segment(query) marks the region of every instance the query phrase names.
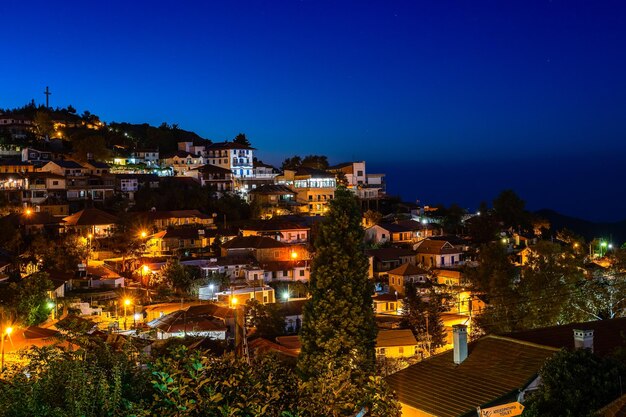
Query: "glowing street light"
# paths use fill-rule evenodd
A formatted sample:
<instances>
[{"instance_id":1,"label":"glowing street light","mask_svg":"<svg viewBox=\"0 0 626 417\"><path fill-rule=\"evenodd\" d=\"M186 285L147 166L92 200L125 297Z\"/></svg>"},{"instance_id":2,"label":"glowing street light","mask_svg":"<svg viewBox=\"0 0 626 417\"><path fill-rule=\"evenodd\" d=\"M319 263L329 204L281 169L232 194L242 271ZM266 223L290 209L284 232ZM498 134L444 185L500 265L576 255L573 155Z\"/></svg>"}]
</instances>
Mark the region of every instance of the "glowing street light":
<instances>
[{"instance_id":1,"label":"glowing street light","mask_svg":"<svg viewBox=\"0 0 626 417\"><path fill-rule=\"evenodd\" d=\"M231 300L232 307L235 308L238 302L237 298L236 297L232 297Z\"/></svg>"},{"instance_id":2,"label":"glowing street light","mask_svg":"<svg viewBox=\"0 0 626 417\"><path fill-rule=\"evenodd\" d=\"M298 258L298 253L294 251L292 251L290 257L291 255L291 258L295 260L296 259Z\"/></svg>"},{"instance_id":3,"label":"glowing street light","mask_svg":"<svg viewBox=\"0 0 626 417\"><path fill-rule=\"evenodd\" d=\"M132 301L131 299L127 298L123 300L124 310L124 330L128 329L127 328L127 307L131 305Z\"/></svg>"},{"instance_id":4,"label":"glowing street light","mask_svg":"<svg viewBox=\"0 0 626 417\"><path fill-rule=\"evenodd\" d=\"M13 329L11 326L7 326L1 336L0 343L1 357L1 361L0 372L1 374L4 370L4 365L5 361L4 359L5 355L5 350L4 346L5 338L10 335L13 331Z\"/></svg>"},{"instance_id":5,"label":"glowing street light","mask_svg":"<svg viewBox=\"0 0 626 417\"><path fill-rule=\"evenodd\" d=\"M26 208L24 213L25 213L26 216L30 216L32 213L32 209L30 208Z\"/></svg>"},{"instance_id":6,"label":"glowing street light","mask_svg":"<svg viewBox=\"0 0 626 417\"><path fill-rule=\"evenodd\" d=\"M287 302L289 301L290 295L288 291L285 291L283 294L283 299Z\"/></svg>"},{"instance_id":7,"label":"glowing street light","mask_svg":"<svg viewBox=\"0 0 626 417\"><path fill-rule=\"evenodd\" d=\"M145 239L147 236L147 232L144 230L143 229L140 233L140 237L143 239Z\"/></svg>"}]
</instances>

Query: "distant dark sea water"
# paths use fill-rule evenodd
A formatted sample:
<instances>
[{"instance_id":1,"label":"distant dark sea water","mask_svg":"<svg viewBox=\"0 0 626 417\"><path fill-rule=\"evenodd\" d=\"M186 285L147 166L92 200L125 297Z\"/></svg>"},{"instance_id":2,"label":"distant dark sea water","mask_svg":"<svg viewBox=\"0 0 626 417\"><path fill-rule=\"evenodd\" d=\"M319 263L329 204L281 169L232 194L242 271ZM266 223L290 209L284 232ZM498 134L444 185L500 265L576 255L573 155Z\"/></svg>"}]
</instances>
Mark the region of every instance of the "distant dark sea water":
<instances>
[{"instance_id":1,"label":"distant dark sea water","mask_svg":"<svg viewBox=\"0 0 626 417\"><path fill-rule=\"evenodd\" d=\"M368 163L367 171L371 173L378 172L386 173L387 189L388 194L401 196L405 201L414 202L419 199L421 204L431 205L456 203L474 211L482 201L490 202L504 189L513 189L527 204L529 210L549 208L567 215L593 221L618 221L626 219L626 156L616 155L609 158L580 157L576 158L545 158L530 160L489 160L478 163L465 161L423 161L387 163Z\"/></svg>"}]
</instances>

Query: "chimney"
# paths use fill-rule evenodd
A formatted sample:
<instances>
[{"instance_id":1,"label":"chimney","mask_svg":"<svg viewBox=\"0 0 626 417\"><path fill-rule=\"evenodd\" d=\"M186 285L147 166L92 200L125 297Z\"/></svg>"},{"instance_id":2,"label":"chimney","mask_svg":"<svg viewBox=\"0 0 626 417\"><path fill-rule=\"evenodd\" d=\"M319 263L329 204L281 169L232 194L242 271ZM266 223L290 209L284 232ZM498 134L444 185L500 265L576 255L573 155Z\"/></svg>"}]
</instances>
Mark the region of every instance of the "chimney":
<instances>
[{"instance_id":1,"label":"chimney","mask_svg":"<svg viewBox=\"0 0 626 417\"><path fill-rule=\"evenodd\" d=\"M453 355L454 363L459 364L463 362L467 357L468 353L467 342L467 325L458 324L453 326Z\"/></svg>"},{"instance_id":2,"label":"chimney","mask_svg":"<svg viewBox=\"0 0 626 417\"><path fill-rule=\"evenodd\" d=\"M592 353L594 349L594 330L582 330L574 329L574 345L575 349L590 349Z\"/></svg>"}]
</instances>

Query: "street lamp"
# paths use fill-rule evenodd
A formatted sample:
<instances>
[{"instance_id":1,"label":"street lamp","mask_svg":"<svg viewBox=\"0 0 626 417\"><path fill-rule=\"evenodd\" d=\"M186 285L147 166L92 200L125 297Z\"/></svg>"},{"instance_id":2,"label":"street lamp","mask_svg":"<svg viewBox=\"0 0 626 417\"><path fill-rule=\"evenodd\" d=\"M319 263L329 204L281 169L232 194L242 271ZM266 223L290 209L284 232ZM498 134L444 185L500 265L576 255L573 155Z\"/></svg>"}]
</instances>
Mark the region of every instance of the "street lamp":
<instances>
[{"instance_id":1,"label":"street lamp","mask_svg":"<svg viewBox=\"0 0 626 417\"><path fill-rule=\"evenodd\" d=\"M605 241L601 241L600 244L600 257L604 256L604 250L608 245L609 244Z\"/></svg>"},{"instance_id":2,"label":"street lamp","mask_svg":"<svg viewBox=\"0 0 626 417\"><path fill-rule=\"evenodd\" d=\"M146 286L147 288L147 284L148 283L144 284L144 275L150 273L151 271L151 270L147 265L143 265L141 268L141 284Z\"/></svg>"},{"instance_id":3,"label":"street lamp","mask_svg":"<svg viewBox=\"0 0 626 417\"><path fill-rule=\"evenodd\" d=\"M3 373L4 369L5 357L5 350L4 346L5 338L11 334L13 330L12 326L7 326L1 336L0 346L1 354L1 362L0 373Z\"/></svg>"},{"instance_id":4,"label":"street lamp","mask_svg":"<svg viewBox=\"0 0 626 417\"><path fill-rule=\"evenodd\" d=\"M283 294L283 298L287 303L289 300L290 296L289 291L285 291Z\"/></svg>"},{"instance_id":5,"label":"street lamp","mask_svg":"<svg viewBox=\"0 0 626 417\"><path fill-rule=\"evenodd\" d=\"M236 306L238 302L238 301L236 297L232 297L231 300L232 308L236 308Z\"/></svg>"},{"instance_id":6,"label":"street lamp","mask_svg":"<svg viewBox=\"0 0 626 417\"><path fill-rule=\"evenodd\" d=\"M145 239L147 236L147 232L144 230L143 229L140 233L140 237L143 239Z\"/></svg>"},{"instance_id":7,"label":"street lamp","mask_svg":"<svg viewBox=\"0 0 626 417\"><path fill-rule=\"evenodd\" d=\"M132 302L131 299L127 298L123 300L124 308L124 330L128 329L127 328L127 307L131 305Z\"/></svg>"}]
</instances>

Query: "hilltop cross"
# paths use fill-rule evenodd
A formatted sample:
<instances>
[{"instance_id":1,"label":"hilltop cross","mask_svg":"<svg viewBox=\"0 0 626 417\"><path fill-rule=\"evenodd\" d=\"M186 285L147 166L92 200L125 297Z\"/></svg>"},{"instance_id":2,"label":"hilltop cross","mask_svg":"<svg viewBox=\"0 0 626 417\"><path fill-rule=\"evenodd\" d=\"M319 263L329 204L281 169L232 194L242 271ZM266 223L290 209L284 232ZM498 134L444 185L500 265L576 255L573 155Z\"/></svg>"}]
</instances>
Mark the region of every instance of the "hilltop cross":
<instances>
[{"instance_id":1,"label":"hilltop cross","mask_svg":"<svg viewBox=\"0 0 626 417\"><path fill-rule=\"evenodd\" d=\"M46 89L44 93L46 96L46 108L49 108L49 97L51 94L51 93L48 86L46 86Z\"/></svg>"}]
</instances>

